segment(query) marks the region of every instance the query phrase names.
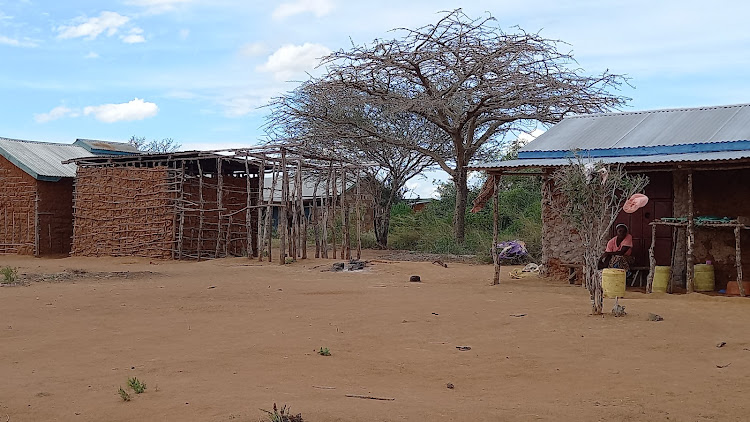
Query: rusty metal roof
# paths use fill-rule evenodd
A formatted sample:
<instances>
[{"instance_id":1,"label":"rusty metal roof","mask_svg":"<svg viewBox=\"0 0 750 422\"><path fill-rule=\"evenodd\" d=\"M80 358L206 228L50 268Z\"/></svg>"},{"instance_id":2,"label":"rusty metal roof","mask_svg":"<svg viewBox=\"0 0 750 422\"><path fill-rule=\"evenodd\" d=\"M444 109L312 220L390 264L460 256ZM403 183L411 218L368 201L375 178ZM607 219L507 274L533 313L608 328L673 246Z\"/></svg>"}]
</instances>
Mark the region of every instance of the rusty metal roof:
<instances>
[{"instance_id":1,"label":"rusty metal roof","mask_svg":"<svg viewBox=\"0 0 750 422\"><path fill-rule=\"evenodd\" d=\"M76 164L62 164L64 160L93 156L93 154L81 147L68 144L64 144L30 141L0 138L0 154L14 164L36 179L41 180L55 181L65 177L76 177Z\"/></svg>"},{"instance_id":2,"label":"rusty metal roof","mask_svg":"<svg viewBox=\"0 0 750 422\"><path fill-rule=\"evenodd\" d=\"M132 145L127 143L86 139L77 139L73 144L73 145L82 147L88 151L95 154L111 155L130 154L138 154L140 151Z\"/></svg>"}]
</instances>

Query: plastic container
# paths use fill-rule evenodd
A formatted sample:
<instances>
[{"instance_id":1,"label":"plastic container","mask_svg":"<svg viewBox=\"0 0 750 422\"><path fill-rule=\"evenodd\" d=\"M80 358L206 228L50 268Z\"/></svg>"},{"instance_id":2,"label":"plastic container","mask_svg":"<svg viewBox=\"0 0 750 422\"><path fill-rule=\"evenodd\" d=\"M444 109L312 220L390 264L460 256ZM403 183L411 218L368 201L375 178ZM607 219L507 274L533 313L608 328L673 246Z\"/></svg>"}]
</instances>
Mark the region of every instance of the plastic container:
<instances>
[{"instance_id":1,"label":"plastic container","mask_svg":"<svg viewBox=\"0 0 750 422\"><path fill-rule=\"evenodd\" d=\"M737 281L729 281L726 289L725 294L729 296L739 296L739 287ZM750 295L750 281L742 281L746 296L747 295Z\"/></svg>"},{"instance_id":2,"label":"plastic container","mask_svg":"<svg viewBox=\"0 0 750 422\"><path fill-rule=\"evenodd\" d=\"M667 266L656 266L655 268L651 291L654 293L666 293L670 277L671 271L671 267Z\"/></svg>"},{"instance_id":3,"label":"plastic container","mask_svg":"<svg viewBox=\"0 0 750 422\"><path fill-rule=\"evenodd\" d=\"M715 280L714 269L713 265L699 264L694 265L694 285L695 291L700 292L710 292L715 290Z\"/></svg>"},{"instance_id":4,"label":"plastic container","mask_svg":"<svg viewBox=\"0 0 750 422\"><path fill-rule=\"evenodd\" d=\"M626 278L626 271L621 269L608 268L603 270L602 271L602 280L603 296L607 298L625 297Z\"/></svg>"}]
</instances>

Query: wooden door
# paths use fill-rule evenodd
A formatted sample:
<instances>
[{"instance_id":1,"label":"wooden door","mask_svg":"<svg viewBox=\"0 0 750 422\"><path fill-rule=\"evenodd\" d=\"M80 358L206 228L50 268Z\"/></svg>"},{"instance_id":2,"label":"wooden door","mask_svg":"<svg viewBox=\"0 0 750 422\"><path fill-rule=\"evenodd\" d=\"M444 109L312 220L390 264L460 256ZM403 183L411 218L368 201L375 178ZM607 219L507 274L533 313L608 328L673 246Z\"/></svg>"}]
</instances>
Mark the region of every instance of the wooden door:
<instances>
[{"instance_id":1,"label":"wooden door","mask_svg":"<svg viewBox=\"0 0 750 422\"><path fill-rule=\"evenodd\" d=\"M615 236L615 225L622 223L628 225L634 243L632 255L635 259L634 267L649 267L649 250L651 242L651 227L649 223L655 219L672 216L673 204L673 185L672 172L654 172L646 174L650 180L644 192L649 198L648 204L631 215L621 211L612 227L611 236ZM666 226L657 226L655 254L657 265L670 265L671 260L672 242L671 228Z\"/></svg>"}]
</instances>

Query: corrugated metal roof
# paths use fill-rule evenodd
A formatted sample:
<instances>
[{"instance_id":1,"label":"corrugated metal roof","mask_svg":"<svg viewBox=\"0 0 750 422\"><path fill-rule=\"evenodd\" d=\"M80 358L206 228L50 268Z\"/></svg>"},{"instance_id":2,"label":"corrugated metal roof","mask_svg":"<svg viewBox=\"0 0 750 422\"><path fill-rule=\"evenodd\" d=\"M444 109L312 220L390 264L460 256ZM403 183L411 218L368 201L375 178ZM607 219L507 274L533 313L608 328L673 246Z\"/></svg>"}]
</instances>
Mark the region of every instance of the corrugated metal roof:
<instances>
[{"instance_id":1,"label":"corrugated metal roof","mask_svg":"<svg viewBox=\"0 0 750 422\"><path fill-rule=\"evenodd\" d=\"M672 154L641 156L627 156L594 158L593 160L611 164L653 164L716 161L727 161L743 159L750 159L750 150L747 151L732 151L689 153L683 154ZM469 166L473 170L485 170L495 168L503 169L520 168L558 167L568 165L571 161L567 158L541 158L537 159L521 159L483 163L475 166Z\"/></svg>"},{"instance_id":2,"label":"corrugated metal roof","mask_svg":"<svg viewBox=\"0 0 750 422\"><path fill-rule=\"evenodd\" d=\"M76 177L76 164L62 164L62 161L77 158L94 156L82 147L66 144L61 144L0 138L0 154L36 179L45 180L56 180L63 177Z\"/></svg>"},{"instance_id":3,"label":"corrugated metal roof","mask_svg":"<svg viewBox=\"0 0 750 422\"><path fill-rule=\"evenodd\" d=\"M619 113L596 114L567 117L520 150L521 155L525 152L586 150L620 148L635 148L647 146L671 146L689 144L700 144L750 140L750 104L722 106L657 110Z\"/></svg>"},{"instance_id":4,"label":"corrugated metal roof","mask_svg":"<svg viewBox=\"0 0 750 422\"><path fill-rule=\"evenodd\" d=\"M80 146L93 153L102 154L116 154L120 153L129 154L135 154L139 153L138 149L127 143L107 141L86 139L77 139L73 145Z\"/></svg>"},{"instance_id":5,"label":"corrugated metal roof","mask_svg":"<svg viewBox=\"0 0 750 422\"><path fill-rule=\"evenodd\" d=\"M315 181L307 179L303 180L302 187L303 200L312 200L315 192L315 198L321 198L321 196L325 196L327 187L325 181L320 182L316 190L315 185ZM271 188L273 181L273 175L266 175L264 179L264 200L268 201L271 194ZM273 195L273 201L280 201L282 196L281 177L279 173ZM289 181L289 188L290 192L293 192L295 188L295 178ZM349 180L347 183L347 189L350 189L355 184ZM337 180L337 194L341 189L341 181ZM333 189L331 189L330 194L333 194Z\"/></svg>"}]
</instances>

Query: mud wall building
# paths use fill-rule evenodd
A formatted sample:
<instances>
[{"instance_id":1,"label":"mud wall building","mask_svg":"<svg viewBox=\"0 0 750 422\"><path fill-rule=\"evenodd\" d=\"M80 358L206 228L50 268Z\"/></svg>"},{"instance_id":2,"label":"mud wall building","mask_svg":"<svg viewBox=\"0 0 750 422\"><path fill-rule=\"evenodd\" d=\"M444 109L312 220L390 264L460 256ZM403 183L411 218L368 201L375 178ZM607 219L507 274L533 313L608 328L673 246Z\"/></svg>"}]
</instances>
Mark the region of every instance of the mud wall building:
<instances>
[{"instance_id":1,"label":"mud wall building","mask_svg":"<svg viewBox=\"0 0 750 422\"><path fill-rule=\"evenodd\" d=\"M28 141L0 138L0 254L17 254L40 255L69 254L73 230L72 213L73 181L76 170L75 164L62 164L66 160L94 156L92 152L81 146L75 145ZM116 143L106 143L110 150L128 150L128 145Z\"/></svg>"},{"instance_id":2,"label":"mud wall building","mask_svg":"<svg viewBox=\"0 0 750 422\"><path fill-rule=\"evenodd\" d=\"M692 185L692 204L694 217L724 217L740 226L741 261L745 274L750 268L750 200L750 104L740 105L586 115L566 118L520 150L518 159L477 165L475 169L501 177L505 174L529 171L545 180L543 187L543 261L550 276L567 276L571 264L582 264L582 250L579 236L560 214L563 205L549 177L555 169L569 164L574 153L589 160L622 165L628 172L645 174L651 180L644 193L650 198L647 206L632 214L621 213L615 222L627 224L634 239L635 267L648 268L652 222L665 218L688 218L691 202L689 192ZM696 225L693 255L695 264L710 261L715 265L716 289L726 288L728 282L737 280L735 237L732 229ZM687 267L687 233L686 228L656 225L655 257L657 265L671 266L677 285L685 286Z\"/></svg>"},{"instance_id":3,"label":"mud wall building","mask_svg":"<svg viewBox=\"0 0 750 422\"><path fill-rule=\"evenodd\" d=\"M258 165L212 153L185 152L179 153L85 159L77 161L79 168L75 183L74 206L74 229L72 254L80 256L137 256L166 259L195 259L255 255L253 245L257 244L258 220L254 211L258 195Z\"/></svg>"}]
</instances>

